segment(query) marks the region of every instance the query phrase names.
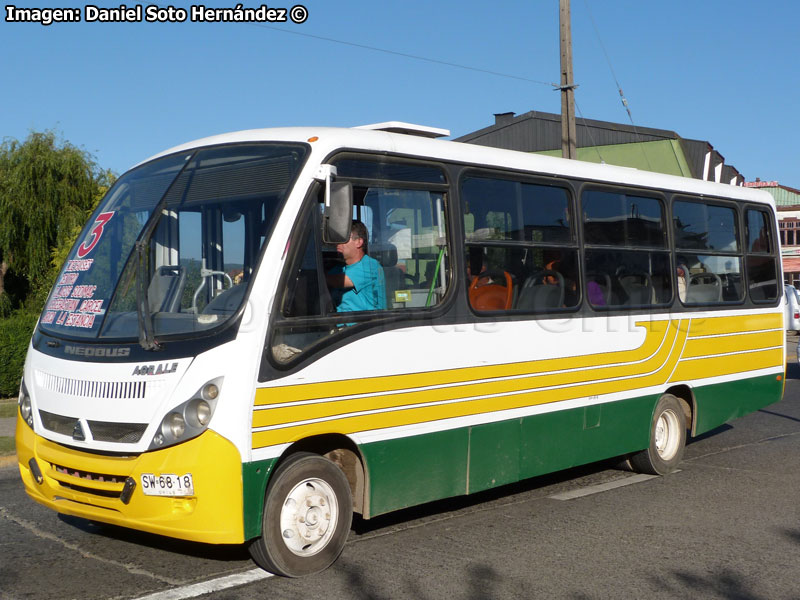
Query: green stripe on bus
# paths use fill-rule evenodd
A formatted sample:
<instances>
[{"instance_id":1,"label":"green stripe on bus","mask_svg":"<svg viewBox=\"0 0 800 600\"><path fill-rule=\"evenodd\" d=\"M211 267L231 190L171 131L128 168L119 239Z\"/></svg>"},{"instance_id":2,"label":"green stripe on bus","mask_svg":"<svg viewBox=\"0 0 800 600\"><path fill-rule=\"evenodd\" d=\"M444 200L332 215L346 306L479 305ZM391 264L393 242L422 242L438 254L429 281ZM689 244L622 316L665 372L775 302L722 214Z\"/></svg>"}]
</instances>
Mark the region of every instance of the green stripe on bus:
<instances>
[{"instance_id":1,"label":"green stripe on bus","mask_svg":"<svg viewBox=\"0 0 800 600\"><path fill-rule=\"evenodd\" d=\"M649 425L658 395L642 397L446 431L367 444L360 448L366 460L371 490L370 503L370 517L395 510L451 496L474 493L527 478L643 449L649 442Z\"/></svg>"},{"instance_id":2,"label":"green stripe on bus","mask_svg":"<svg viewBox=\"0 0 800 600\"><path fill-rule=\"evenodd\" d=\"M244 528L244 539L248 540L261 535L263 510L267 483L277 458L272 459L243 463L242 467L243 485L243 506Z\"/></svg>"},{"instance_id":3,"label":"green stripe on bus","mask_svg":"<svg viewBox=\"0 0 800 600\"><path fill-rule=\"evenodd\" d=\"M524 479L639 451L647 447L652 416L659 393L635 398L486 424L362 445L360 449L365 459L370 485L369 515L373 516L439 499L477 492ZM730 420L759 409L780 399L783 385L776 374L694 388L697 410L696 434L704 433Z\"/></svg>"},{"instance_id":4,"label":"green stripe on bus","mask_svg":"<svg viewBox=\"0 0 800 600\"><path fill-rule=\"evenodd\" d=\"M707 432L727 422L760 409L781 399L783 388L783 381L778 379L778 374L693 388L698 412L695 433L697 435Z\"/></svg>"},{"instance_id":5,"label":"green stripe on bus","mask_svg":"<svg viewBox=\"0 0 800 600\"><path fill-rule=\"evenodd\" d=\"M642 450L649 444L649 432L654 408L660 394L650 394L645 396L496 422L364 444L359 447L368 473L369 517L445 498L469 494L533 477ZM696 434L704 433L727 422L780 400L783 386L778 373L748 379L693 388L697 409ZM268 479L277 459L243 464L245 539L260 535L264 500Z\"/></svg>"}]
</instances>

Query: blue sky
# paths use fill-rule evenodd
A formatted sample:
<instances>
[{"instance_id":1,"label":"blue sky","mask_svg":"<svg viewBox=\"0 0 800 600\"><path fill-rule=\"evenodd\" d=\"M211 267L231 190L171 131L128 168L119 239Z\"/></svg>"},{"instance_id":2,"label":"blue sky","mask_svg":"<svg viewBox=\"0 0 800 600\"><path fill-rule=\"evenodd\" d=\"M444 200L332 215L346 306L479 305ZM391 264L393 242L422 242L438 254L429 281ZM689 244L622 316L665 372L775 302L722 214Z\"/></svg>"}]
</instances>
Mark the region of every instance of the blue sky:
<instances>
[{"instance_id":1,"label":"blue sky","mask_svg":"<svg viewBox=\"0 0 800 600\"><path fill-rule=\"evenodd\" d=\"M97 23L23 24L0 21L0 42L5 53L0 68L4 91L0 114L0 137L24 139L31 130L55 129L67 140L93 154L99 165L119 173L152 154L192 139L239 129L297 125L351 126L394 119L447 128L455 137L492 124L494 112L560 111L559 95L547 83L559 81L558 0L520 2L424 1L382 2L302 0L310 15L304 24ZM800 188L800 65L800 3L790 0L759 3L748 0L649 0L572 0L574 68L579 112L586 118L629 123L617 90L614 74L625 92L636 125L674 130L686 138L707 140L750 181L757 177ZM512 75L529 81L433 63L325 40L321 37ZM48 5L83 9L85 2L55 2ZM206 6L232 8L237 3L212 0ZM97 6L118 7L120 2L97 2ZM43 7L23 0L17 7ZM268 6L292 8L293 1ZM258 7L262 2L244 2L245 7Z\"/></svg>"}]
</instances>

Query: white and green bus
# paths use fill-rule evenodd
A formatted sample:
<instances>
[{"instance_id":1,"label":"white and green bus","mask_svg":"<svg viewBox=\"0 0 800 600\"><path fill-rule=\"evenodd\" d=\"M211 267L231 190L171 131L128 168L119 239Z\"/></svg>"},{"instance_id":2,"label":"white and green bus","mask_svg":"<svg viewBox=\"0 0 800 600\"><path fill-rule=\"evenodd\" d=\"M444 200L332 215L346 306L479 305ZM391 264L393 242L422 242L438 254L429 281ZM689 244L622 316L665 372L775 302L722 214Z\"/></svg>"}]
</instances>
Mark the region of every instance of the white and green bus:
<instances>
[{"instance_id":1,"label":"white and green bus","mask_svg":"<svg viewBox=\"0 0 800 600\"><path fill-rule=\"evenodd\" d=\"M58 512L172 537L209 543L247 544L257 565L276 573L296 577L327 568L343 550L354 512L366 518L434 500L471 493L610 457L625 457L639 471L665 475L677 467L687 439L782 398L784 339L776 216L771 196L761 191L634 170L431 139L445 131L393 123L351 129L301 128L253 130L207 138L166 151L126 172L105 196L80 235L48 299L30 344L21 385L16 441L20 472L29 496ZM365 225L368 255L381 264L386 306L371 311L339 312L325 276L340 263L335 244L349 240L353 218Z\"/></svg>"}]
</instances>

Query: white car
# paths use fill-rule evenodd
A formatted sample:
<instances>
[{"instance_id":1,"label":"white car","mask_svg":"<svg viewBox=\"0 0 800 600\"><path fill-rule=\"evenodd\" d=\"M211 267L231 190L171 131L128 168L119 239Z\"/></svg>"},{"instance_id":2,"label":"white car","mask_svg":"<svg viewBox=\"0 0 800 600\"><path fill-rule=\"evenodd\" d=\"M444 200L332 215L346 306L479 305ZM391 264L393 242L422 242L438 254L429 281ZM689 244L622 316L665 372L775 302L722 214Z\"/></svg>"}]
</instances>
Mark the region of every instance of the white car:
<instances>
[{"instance_id":1,"label":"white car","mask_svg":"<svg viewBox=\"0 0 800 600\"><path fill-rule=\"evenodd\" d=\"M800 290L791 285L785 285L784 304L786 329L792 331L800 331Z\"/></svg>"}]
</instances>

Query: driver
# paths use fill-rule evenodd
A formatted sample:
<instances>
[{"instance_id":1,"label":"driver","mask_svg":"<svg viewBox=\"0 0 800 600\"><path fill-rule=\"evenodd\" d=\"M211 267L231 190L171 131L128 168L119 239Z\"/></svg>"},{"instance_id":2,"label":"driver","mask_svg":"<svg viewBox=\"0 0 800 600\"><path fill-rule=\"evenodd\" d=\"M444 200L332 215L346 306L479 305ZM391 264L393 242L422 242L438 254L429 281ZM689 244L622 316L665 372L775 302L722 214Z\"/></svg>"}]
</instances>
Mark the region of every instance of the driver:
<instances>
[{"instance_id":1,"label":"driver","mask_svg":"<svg viewBox=\"0 0 800 600\"><path fill-rule=\"evenodd\" d=\"M362 222L354 220L351 226L351 233L348 241L337 245L337 251L344 257L345 264L333 268L327 275L327 282L332 291L332 296L337 312L376 310L382 310L386 308L385 276L382 267L378 261L367 255L368 249L368 235L366 227Z\"/></svg>"}]
</instances>

